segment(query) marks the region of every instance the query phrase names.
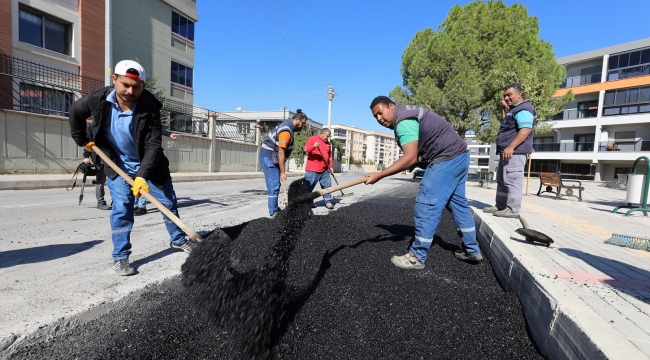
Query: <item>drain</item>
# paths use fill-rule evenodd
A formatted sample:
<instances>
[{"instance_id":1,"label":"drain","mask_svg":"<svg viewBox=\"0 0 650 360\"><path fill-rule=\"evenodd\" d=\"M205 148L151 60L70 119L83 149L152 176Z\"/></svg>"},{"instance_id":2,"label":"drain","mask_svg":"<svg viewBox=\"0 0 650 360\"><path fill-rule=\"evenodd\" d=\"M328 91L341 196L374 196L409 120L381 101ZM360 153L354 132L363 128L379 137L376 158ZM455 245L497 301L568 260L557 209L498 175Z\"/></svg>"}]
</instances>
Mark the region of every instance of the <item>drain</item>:
<instances>
[{"instance_id":1,"label":"drain","mask_svg":"<svg viewBox=\"0 0 650 360\"><path fill-rule=\"evenodd\" d=\"M242 193L256 195L267 195L268 192L265 190L257 190L253 189L251 190L244 190L240 192Z\"/></svg>"}]
</instances>

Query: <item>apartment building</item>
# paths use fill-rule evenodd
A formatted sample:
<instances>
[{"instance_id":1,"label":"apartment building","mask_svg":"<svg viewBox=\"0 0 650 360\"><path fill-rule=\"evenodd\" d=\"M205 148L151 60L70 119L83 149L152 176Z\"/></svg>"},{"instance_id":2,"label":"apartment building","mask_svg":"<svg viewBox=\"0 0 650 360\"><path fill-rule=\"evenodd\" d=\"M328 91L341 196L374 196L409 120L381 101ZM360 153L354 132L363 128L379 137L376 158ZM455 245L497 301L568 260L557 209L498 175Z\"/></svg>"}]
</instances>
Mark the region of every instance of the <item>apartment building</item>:
<instances>
[{"instance_id":1,"label":"apartment building","mask_svg":"<svg viewBox=\"0 0 650 360\"><path fill-rule=\"evenodd\" d=\"M165 88L165 96L171 100L187 104L193 104L193 84L195 41L195 24L199 19L196 9L196 0L107 0L111 10L107 15L111 30L107 32L111 46L111 59L108 67L112 68L118 61L125 59L134 59L138 56L150 72L149 76L157 79L157 85Z\"/></svg>"},{"instance_id":2,"label":"apartment building","mask_svg":"<svg viewBox=\"0 0 650 360\"><path fill-rule=\"evenodd\" d=\"M87 91L103 84L102 78L105 72L104 24L105 4L100 0L8 0L0 2L0 102L1 108L42 113L53 115L65 115L69 106L81 92Z\"/></svg>"},{"instance_id":3,"label":"apartment building","mask_svg":"<svg viewBox=\"0 0 650 360\"><path fill-rule=\"evenodd\" d=\"M119 60L139 57L150 72L149 76L157 78L157 84L165 89L166 96L173 101L191 105L193 101L194 25L198 19L195 0L142 0L136 1L112 0L5 0L0 3L0 104L1 108L55 115L66 116L70 105L77 99L96 87L110 84L111 69Z\"/></svg>"},{"instance_id":4,"label":"apartment building","mask_svg":"<svg viewBox=\"0 0 650 360\"><path fill-rule=\"evenodd\" d=\"M574 101L566 105L564 110L552 118L553 132L546 134L537 134L534 139L534 153L532 157L531 172L561 172L563 176L600 181L609 181L617 178L617 174L628 174L635 160L642 156L650 157L650 37L640 40L577 54L557 59L558 63L566 67L567 77L554 96L562 96L570 90L576 95ZM646 165L642 160L637 167L637 172L645 173Z\"/></svg>"},{"instance_id":5,"label":"apartment building","mask_svg":"<svg viewBox=\"0 0 650 360\"><path fill-rule=\"evenodd\" d=\"M494 172L497 166L498 166L499 158L496 154L496 144L483 142L477 139L474 134L466 134L464 138L467 143L470 154L470 163L468 172L470 177L474 176L479 171Z\"/></svg>"},{"instance_id":6,"label":"apartment building","mask_svg":"<svg viewBox=\"0 0 650 360\"><path fill-rule=\"evenodd\" d=\"M244 107L236 108L236 111L220 111L219 113L234 120L223 119L224 120L237 123L239 127L245 130L254 129L255 125L260 125L263 133L267 133L276 126L288 119L292 118L296 113L287 109L273 110L266 110L254 111L246 110ZM310 128L314 134L323 128L323 124L308 117L306 127Z\"/></svg>"},{"instance_id":7,"label":"apartment building","mask_svg":"<svg viewBox=\"0 0 650 360\"><path fill-rule=\"evenodd\" d=\"M358 160L366 162L371 161L375 164L389 166L399 158L401 151L397 145L393 134L382 133L375 131L368 131L352 126L332 124L332 139L339 141L342 145L344 150L342 157L349 159L350 155L354 160Z\"/></svg>"}]
</instances>

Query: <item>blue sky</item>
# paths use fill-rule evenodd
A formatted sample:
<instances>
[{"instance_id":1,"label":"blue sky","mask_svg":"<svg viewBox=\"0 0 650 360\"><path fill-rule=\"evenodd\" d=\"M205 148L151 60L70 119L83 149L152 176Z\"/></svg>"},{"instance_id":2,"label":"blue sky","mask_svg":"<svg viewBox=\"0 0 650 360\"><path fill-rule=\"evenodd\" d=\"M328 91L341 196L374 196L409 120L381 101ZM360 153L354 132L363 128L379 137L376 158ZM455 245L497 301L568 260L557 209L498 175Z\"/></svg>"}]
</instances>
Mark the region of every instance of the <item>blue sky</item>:
<instances>
[{"instance_id":1,"label":"blue sky","mask_svg":"<svg viewBox=\"0 0 650 360\"><path fill-rule=\"evenodd\" d=\"M328 103L326 97L327 85L333 85L337 95L333 100L332 123L356 126L368 130L389 131L376 123L368 107L375 95L386 95L397 85L403 84L400 72L402 54L417 32L428 27L436 29L454 5L465 5L470 1L426 0L377 1L349 0L310 1L300 0L199 0L196 7L200 18L196 26L196 44L194 78L194 105L218 111L233 111L240 106L249 110L302 109L312 119L327 125ZM649 37L647 24L650 7L650 0L532 0L523 2L531 16L537 16L541 27L540 37L553 45L556 56L560 57Z\"/></svg>"}]
</instances>

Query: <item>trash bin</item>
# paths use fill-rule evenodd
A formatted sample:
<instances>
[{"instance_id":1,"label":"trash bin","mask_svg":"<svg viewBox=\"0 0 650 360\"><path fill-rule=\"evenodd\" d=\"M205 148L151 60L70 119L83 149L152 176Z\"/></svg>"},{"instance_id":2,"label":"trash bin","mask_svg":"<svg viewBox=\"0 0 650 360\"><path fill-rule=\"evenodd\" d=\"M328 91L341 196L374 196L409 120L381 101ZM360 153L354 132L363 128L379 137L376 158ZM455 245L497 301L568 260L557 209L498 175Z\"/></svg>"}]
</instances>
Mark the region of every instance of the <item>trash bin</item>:
<instances>
[{"instance_id":1,"label":"trash bin","mask_svg":"<svg viewBox=\"0 0 650 360\"><path fill-rule=\"evenodd\" d=\"M632 204L640 204L644 203L643 198L643 194L645 186L646 175L638 174L628 174L627 187L626 202ZM648 201L648 194L646 194L646 199L645 203L649 202Z\"/></svg>"}]
</instances>

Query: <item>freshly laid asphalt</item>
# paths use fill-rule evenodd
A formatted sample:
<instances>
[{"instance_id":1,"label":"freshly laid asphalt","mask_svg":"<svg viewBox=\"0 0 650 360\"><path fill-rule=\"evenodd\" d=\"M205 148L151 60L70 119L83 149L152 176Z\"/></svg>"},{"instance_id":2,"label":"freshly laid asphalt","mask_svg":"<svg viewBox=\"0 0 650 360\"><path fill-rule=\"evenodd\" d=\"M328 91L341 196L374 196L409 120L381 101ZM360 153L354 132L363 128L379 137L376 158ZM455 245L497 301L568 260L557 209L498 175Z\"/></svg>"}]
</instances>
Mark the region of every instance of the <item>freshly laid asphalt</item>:
<instances>
[{"instance_id":1,"label":"freshly laid asphalt","mask_svg":"<svg viewBox=\"0 0 650 360\"><path fill-rule=\"evenodd\" d=\"M443 214L425 270L402 270L391 264L390 256L405 254L413 233L413 203L418 183L406 183L392 192L344 207L323 216L313 216L306 223L291 255L286 283L286 298L280 336L273 348L273 357L278 359L457 358L542 358L528 333L521 306L516 295L507 292L499 285L488 260L474 266L454 259L453 251L459 249L460 241L449 213ZM10 359L197 359L221 359L242 358L241 343L248 339L238 337L237 324L217 324L216 317L197 301L192 288L185 288L178 276L130 295L117 303L109 312L53 337L26 340L13 349ZM233 257L246 269L261 269L281 227L280 219L261 218L223 230L233 239Z\"/></svg>"}]
</instances>

